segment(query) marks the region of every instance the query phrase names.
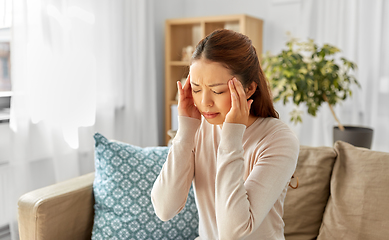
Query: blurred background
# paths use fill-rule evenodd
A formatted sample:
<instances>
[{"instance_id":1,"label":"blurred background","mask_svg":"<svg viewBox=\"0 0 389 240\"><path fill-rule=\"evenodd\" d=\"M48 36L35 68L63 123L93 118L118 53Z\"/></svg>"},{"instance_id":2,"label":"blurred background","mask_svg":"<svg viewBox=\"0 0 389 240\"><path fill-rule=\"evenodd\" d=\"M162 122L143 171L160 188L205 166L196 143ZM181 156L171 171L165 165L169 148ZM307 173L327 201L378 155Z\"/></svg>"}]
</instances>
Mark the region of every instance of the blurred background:
<instances>
[{"instance_id":1,"label":"blurred background","mask_svg":"<svg viewBox=\"0 0 389 240\"><path fill-rule=\"evenodd\" d=\"M173 18L246 14L263 20L263 52L280 53L288 39L287 32L302 40L311 38L320 44L328 43L339 47L346 58L357 63L356 76L362 87L353 89L353 97L335 107L335 111L343 124L365 126L374 129L372 150L389 151L389 18L389 2L384 0L243 0L239 1L219 0L127 0L27 0L0 0L0 240L18 239L17 226L17 200L23 193L64 180L94 171L94 145L93 134L98 131L109 138L144 147L149 146L165 145L165 20ZM297 135L302 145L319 146L332 146L332 128L336 124L327 106L321 106L317 117L307 115L303 106L303 123L295 125L289 121L289 113L294 107L290 104L275 103L281 118Z\"/></svg>"}]
</instances>

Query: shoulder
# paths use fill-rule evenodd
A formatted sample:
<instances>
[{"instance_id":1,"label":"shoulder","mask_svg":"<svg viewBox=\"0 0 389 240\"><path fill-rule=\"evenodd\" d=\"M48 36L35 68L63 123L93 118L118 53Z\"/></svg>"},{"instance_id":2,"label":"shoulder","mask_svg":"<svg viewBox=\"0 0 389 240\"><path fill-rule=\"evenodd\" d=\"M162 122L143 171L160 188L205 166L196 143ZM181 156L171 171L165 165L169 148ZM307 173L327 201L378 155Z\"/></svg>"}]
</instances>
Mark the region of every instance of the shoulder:
<instances>
[{"instance_id":1,"label":"shoulder","mask_svg":"<svg viewBox=\"0 0 389 240\"><path fill-rule=\"evenodd\" d=\"M285 123L278 119L274 118L263 118L257 120L252 126L253 128L248 127L248 133L247 141L249 141L251 146L256 148L257 153L263 154L272 153L276 154L282 152L290 154L293 156L297 156L299 151L299 140L291 129Z\"/></svg>"},{"instance_id":2,"label":"shoulder","mask_svg":"<svg viewBox=\"0 0 389 240\"><path fill-rule=\"evenodd\" d=\"M284 136L287 137L291 138L291 140L295 140L298 141L297 137L295 135L291 129L282 121L278 119L268 117L270 118L261 118L256 120L258 121L255 122L247 129L249 133L256 136L260 136L262 137L257 139L259 140L265 138L269 139L270 138L276 138Z\"/></svg>"},{"instance_id":3,"label":"shoulder","mask_svg":"<svg viewBox=\"0 0 389 240\"><path fill-rule=\"evenodd\" d=\"M289 126L279 119L273 118L265 118L264 125L263 127L269 129L269 131L268 133L270 137L275 138L284 137L288 137L292 139L290 140L294 140L298 142L298 140L296 136L293 131L289 128Z\"/></svg>"}]
</instances>

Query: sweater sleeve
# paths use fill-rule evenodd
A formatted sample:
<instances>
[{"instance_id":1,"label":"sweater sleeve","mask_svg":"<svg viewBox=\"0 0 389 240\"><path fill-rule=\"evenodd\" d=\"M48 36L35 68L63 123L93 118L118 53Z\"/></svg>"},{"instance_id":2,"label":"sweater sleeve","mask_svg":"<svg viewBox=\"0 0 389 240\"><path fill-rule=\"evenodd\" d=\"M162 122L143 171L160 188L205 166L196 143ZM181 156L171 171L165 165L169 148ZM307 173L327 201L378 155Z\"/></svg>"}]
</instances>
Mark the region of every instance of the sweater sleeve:
<instances>
[{"instance_id":1,"label":"sweater sleeve","mask_svg":"<svg viewBox=\"0 0 389 240\"><path fill-rule=\"evenodd\" d=\"M291 131L279 131L268 137L265 148L260 150L256 157L256 162L246 181L242 179L244 168L244 152L242 144L243 135L246 127L240 124L224 123L222 133L221 140L218 151L216 182L216 200L215 204L216 210L216 218L218 229L219 239L242 239L256 230L265 218L288 183L296 167L299 148L299 144L297 139Z\"/></svg>"},{"instance_id":2,"label":"sweater sleeve","mask_svg":"<svg viewBox=\"0 0 389 240\"><path fill-rule=\"evenodd\" d=\"M169 151L166 162L165 162L159 175L154 183L151 193L151 199L156 214L161 220L166 221L172 218L184 208L193 177L194 177L194 156L195 136L200 124L200 120L192 118L179 116L179 128L173 142L172 146Z\"/></svg>"}]
</instances>

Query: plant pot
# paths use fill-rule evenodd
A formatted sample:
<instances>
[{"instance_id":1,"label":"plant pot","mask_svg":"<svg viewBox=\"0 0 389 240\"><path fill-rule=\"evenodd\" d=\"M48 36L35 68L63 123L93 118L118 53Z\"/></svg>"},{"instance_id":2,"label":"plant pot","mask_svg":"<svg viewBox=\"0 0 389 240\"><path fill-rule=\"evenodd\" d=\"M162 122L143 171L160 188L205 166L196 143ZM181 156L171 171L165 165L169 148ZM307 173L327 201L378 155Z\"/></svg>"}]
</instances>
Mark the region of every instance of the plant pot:
<instances>
[{"instance_id":1,"label":"plant pot","mask_svg":"<svg viewBox=\"0 0 389 240\"><path fill-rule=\"evenodd\" d=\"M371 147L373 135L373 129L369 128L352 126L344 126L345 130L341 131L338 127L334 127L333 132L333 142L340 141L338 140L343 141L351 144L357 147L362 147L370 149Z\"/></svg>"}]
</instances>

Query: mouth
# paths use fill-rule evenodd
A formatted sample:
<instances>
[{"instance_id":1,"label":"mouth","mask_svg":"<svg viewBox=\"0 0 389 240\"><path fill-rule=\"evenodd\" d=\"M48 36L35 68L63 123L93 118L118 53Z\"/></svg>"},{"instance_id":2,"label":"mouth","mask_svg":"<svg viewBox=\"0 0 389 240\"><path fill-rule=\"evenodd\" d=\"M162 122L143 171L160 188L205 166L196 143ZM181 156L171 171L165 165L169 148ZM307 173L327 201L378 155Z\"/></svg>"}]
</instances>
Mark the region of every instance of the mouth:
<instances>
[{"instance_id":1,"label":"mouth","mask_svg":"<svg viewBox=\"0 0 389 240\"><path fill-rule=\"evenodd\" d=\"M203 112L202 115L207 119L211 119L216 117L220 114L219 113L209 112Z\"/></svg>"}]
</instances>

